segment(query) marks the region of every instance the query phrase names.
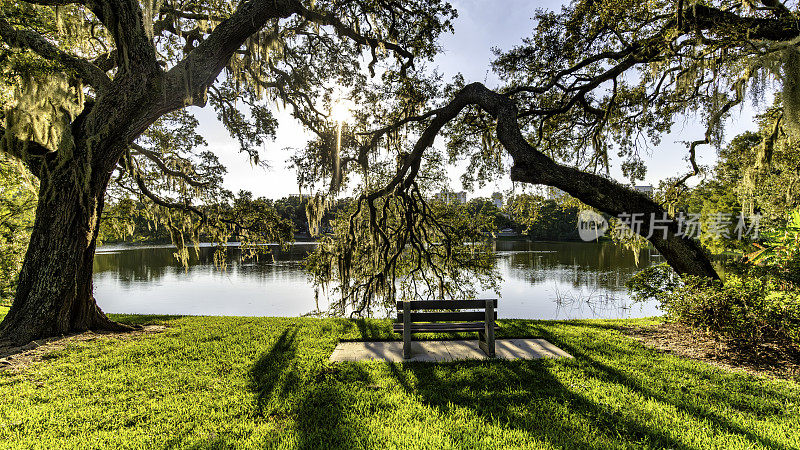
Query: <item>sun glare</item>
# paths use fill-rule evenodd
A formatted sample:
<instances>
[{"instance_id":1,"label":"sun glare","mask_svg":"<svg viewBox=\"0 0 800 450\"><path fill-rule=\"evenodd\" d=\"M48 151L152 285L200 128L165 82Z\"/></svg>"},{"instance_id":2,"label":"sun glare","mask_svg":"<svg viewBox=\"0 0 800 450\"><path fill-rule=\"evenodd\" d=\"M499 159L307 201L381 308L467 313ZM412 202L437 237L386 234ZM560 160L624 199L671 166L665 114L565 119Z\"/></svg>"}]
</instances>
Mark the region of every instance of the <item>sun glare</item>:
<instances>
[{"instance_id":1,"label":"sun glare","mask_svg":"<svg viewBox=\"0 0 800 450\"><path fill-rule=\"evenodd\" d=\"M331 106L330 116L331 120L339 124L344 123L351 122L354 120L353 113L355 106L354 101L347 99L337 99Z\"/></svg>"}]
</instances>

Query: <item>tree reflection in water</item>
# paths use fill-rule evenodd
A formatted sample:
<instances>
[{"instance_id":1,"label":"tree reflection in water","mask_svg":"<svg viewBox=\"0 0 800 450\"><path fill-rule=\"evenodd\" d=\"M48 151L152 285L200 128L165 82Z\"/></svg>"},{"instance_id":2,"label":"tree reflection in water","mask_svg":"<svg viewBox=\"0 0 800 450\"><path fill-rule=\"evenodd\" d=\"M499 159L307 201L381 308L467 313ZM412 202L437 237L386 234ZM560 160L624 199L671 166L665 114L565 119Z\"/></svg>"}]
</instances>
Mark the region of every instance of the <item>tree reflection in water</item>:
<instances>
[{"instance_id":1,"label":"tree reflection in water","mask_svg":"<svg viewBox=\"0 0 800 450\"><path fill-rule=\"evenodd\" d=\"M240 253L235 247L229 248L225 271L213 266L213 248L207 245L200 248L199 259L192 250L188 268L184 268L173 256L173 250L170 246L132 247L101 247L95 258L95 294L102 308L110 312L127 313L298 316L326 307L327 299L321 297L317 306L313 289L302 267L302 259L314 243L299 243L285 251L275 247L274 258L264 257L257 261L240 261ZM660 313L654 304L631 304L624 283L640 268L664 260L644 249L640 254L638 267L632 253L610 243L498 241L496 246L502 280L499 312L500 318L535 318L546 319L649 316ZM497 296L491 292L484 292L481 296Z\"/></svg>"}]
</instances>

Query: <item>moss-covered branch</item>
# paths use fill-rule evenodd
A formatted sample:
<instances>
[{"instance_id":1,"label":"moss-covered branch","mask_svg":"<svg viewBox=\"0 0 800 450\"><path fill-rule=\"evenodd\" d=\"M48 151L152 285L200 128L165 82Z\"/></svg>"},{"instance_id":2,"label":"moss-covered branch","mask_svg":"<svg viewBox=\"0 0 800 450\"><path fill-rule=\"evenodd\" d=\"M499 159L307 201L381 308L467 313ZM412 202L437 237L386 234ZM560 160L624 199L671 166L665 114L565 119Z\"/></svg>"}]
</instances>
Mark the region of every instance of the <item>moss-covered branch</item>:
<instances>
[{"instance_id":1,"label":"moss-covered branch","mask_svg":"<svg viewBox=\"0 0 800 450\"><path fill-rule=\"evenodd\" d=\"M19 30L14 27L4 18L0 17L0 38L12 47L30 50L48 60L55 62L72 71L85 82L99 91L106 89L110 83L110 79L102 69L85 59L70 54L62 50L34 31L25 29Z\"/></svg>"}]
</instances>

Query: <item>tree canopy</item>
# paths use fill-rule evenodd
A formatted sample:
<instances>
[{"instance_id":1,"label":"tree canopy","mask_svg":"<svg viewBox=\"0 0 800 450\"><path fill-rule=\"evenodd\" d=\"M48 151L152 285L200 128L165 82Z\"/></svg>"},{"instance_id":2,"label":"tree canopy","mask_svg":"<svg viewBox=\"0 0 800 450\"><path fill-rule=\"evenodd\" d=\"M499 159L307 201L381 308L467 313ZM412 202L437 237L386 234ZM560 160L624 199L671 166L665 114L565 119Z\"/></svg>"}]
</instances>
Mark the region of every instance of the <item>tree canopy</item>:
<instances>
[{"instance_id":1,"label":"tree canopy","mask_svg":"<svg viewBox=\"0 0 800 450\"><path fill-rule=\"evenodd\" d=\"M254 164L261 164L259 150L275 133L274 106L289 107L295 117L320 136L329 136L334 123L328 118L335 94L352 96L379 68L385 81L398 80L413 68L414 57L421 61L435 53L435 36L448 29L455 12L443 2L317 2L168 2L147 0L143 2L4 2L0 24L0 64L3 68L3 80L14 92L2 113L5 124L1 129L5 151L26 161L36 175L41 155L51 158L69 153L76 130L68 131L64 124L80 125L98 114L106 98L110 104L101 121L133 119L118 109L111 97L125 96L126 87L145 69L158 76L163 103L153 117L125 136L104 136L111 126L95 126L97 133L83 137L88 143L121 137L130 144L114 168L119 175L112 178L122 191L149 198L158 208L158 216L171 223L169 208L196 214L195 221L208 221L204 212L190 206L226 194L219 191L221 168L212 152L198 150L205 142L196 132L197 122L183 106L209 104ZM382 62L392 56L400 62L396 67ZM394 95L396 88L387 82L386 95ZM157 116L171 110L177 111L162 117Z\"/></svg>"}]
</instances>

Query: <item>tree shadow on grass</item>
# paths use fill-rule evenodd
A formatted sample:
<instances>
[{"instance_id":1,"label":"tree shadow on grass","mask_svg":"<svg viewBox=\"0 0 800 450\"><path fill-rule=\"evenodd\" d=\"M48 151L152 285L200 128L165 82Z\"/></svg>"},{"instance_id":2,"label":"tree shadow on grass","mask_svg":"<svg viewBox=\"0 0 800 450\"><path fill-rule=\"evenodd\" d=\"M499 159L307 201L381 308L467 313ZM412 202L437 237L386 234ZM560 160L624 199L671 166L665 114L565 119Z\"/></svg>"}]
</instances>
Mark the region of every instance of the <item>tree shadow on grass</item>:
<instances>
[{"instance_id":1,"label":"tree shadow on grass","mask_svg":"<svg viewBox=\"0 0 800 450\"><path fill-rule=\"evenodd\" d=\"M755 444L768 448L780 449L784 446L741 427L701 403L697 402L697 398L689 393L675 393L668 398L664 392L659 392L657 378L649 380L651 383L644 383L629 372L627 373L602 362L577 347L568 347L571 354L576 358L586 362L594 370L586 374L604 383L612 383L623 386L639 394L643 397L673 406L678 410L710 423L723 432L741 436L751 444ZM708 378L708 382L715 384L713 392L726 391L725 397L716 394L710 395L716 403L725 404L727 408L734 409L746 415L758 415L762 416L779 415L783 410L776 405L768 408L754 408L743 399L742 392L737 392L741 386L732 386L726 383L726 377L718 373L709 373L690 368L681 369L692 376ZM775 390L762 387L762 395L772 397L784 402L791 401L790 397ZM664 391L673 387L676 391L681 387L664 385Z\"/></svg>"},{"instance_id":2,"label":"tree shadow on grass","mask_svg":"<svg viewBox=\"0 0 800 450\"><path fill-rule=\"evenodd\" d=\"M423 402L440 410L442 414L455 414L454 408L468 408L488 423L501 424L503 428L521 431L536 439L563 448L581 448L602 446L604 442L614 442L618 445L638 445L665 448L683 448L682 444L660 430L652 429L625 418L566 387L552 375L541 361L476 362L441 364L416 363L390 366L394 376L410 395L421 397ZM408 377L413 374L417 387L412 387Z\"/></svg>"},{"instance_id":3,"label":"tree shadow on grass","mask_svg":"<svg viewBox=\"0 0 800 450\"><path fill-rule=\"evenodd\" d=\"M355 324L359 331L361 339L371 341L386 340L388 336L387 335L384 328L378 327L374 321L361 318L359 319L353 319L351 322Z\"/></svg>"},{"instance_id":4,"label":"tree shadow on grass","mask_svg":"<svg viewBox=\"0 0 800 450\"><path fill-rule=\"evenodd\" d=\"M271 348L258 358L251 370L251 388L255 395L255 419L270 420L276 422L280 431L277 437L280 446L288 446L289 430L294 431L295 447L300 448L355 448L364 436L358 425L350 422L346 414L347 410L356 400L346 385L337 381L334 368L308 367L310 362L302 359L302 350L298 349L297 327L283 331ZM362 369L354 368L363 379L370 376Z\"/></svg>"},{"instance_id":5,"label":"tree shadow on grass","mask_svg":"<svg viewBox=\"0 0 800 450\"><path fill-rule=\"evenodd\" d=\"M586 366L585 371L600 379L621 384L646 396L668 401L658 394L654 386L663 385L664 389L686 389L686 386L667 386L668 381L657 372L666 370L673 371L678 370L691 378L703 381L716 388L712 396L715 402L748 414L764 413L765 407L757 411L743 399L751 393L753 383L758 384L759 396L776 399L776 405L794 401L792 395L768 386L752 376L728 371L701 363L688 360L677 366L664 364L663 358L684 359L676 356L670 356L637 342L627 346L614 345L608 342L593 343L591 337L587 338L588 344L582 345L575 340L558 336L545 329L539 329L539 335L569 353ZM600 361L601 356L610 361L617 360L625 362L632 361L650 361L647 366L637 363L641 372L649 372L649 382L645 384L634 376L637 364L630 364L626 372ZM690 410L696 415L707 416L702 407L694 403L695 398L689 398L677 406ZM784 410L775 406L766 409L769 413L776 414ZM749 379L748 383L740 382ZM725 392L723 396L717 392ZM708 395L707 389L703 392Z\"/></svg>"},{"instance_id":6,"label":"tree shadow on grass","mask_svg":"<svg viewBox=\"0 0 800 450\"><path fill-rule=\"evenodd\" d=\"M767 448L784 448L782 444L742 427L707 404L698 404L691 393L670 393L683 387L678 382L662 380L657 371L638 375L635 368L628 370L613 367L592 356L594 352L561 340L540 329L540 335L571 354L576 359L555 363L565 365L568 371L580 370L579 376L563 378L567 384L554 376L552 363L543 361L480 361L443 364L411 363L390 365L392 375L408 394L437 409L443 414L452 414L454 408L468 408L488 423L499 424L504 428L522 431L533 437L563 448L577 448L603 446L637 446L663 448L691 448L693 444L677 437L664 425L652 425L661 422L652 411L639 419L614 403L599 402L591 396L592 389L586 390L570 384L590 381L608 387L608 392L627 390L646 399L666 406L665 411L675 409L711 426L717 436L724 435L737 436L749 445ZM746 414L780 415L784 412L780 407L755 409L732 392L729 397L715 397L717 401ZM723 393L730 383L725 374L704 374L706 386ZM790 400L789 395L773 390L765 394L778 402ZM616 357L624 359L628 349L619 348ZM616 345L607 350L613 353Z\"/></svg>"},{"instance_id":7,"label":"tree shadow on grass","mask_svg":"<svg viewBox=\"0 0 800 450\"><path fill-rule=\"evenodd\" d=\"M273 399L296 391L300 381L295 372L290 370L296 353L296 337L298 332L297 328L287 328L281 334L270 349L259 357L257 361L251 369L252 389L256 395L255 416L262 417L275 411L271 411L270 404Z\"/></svg>"},{"instance_id":8,"label":"tree shadow on grass","mask_svg":"<svg viewBox=\"0 0 800 450\"><path fill-rule=\"evenodd\" d=\"M705 420L721 431L742 437L750 443L768 448L786 448L782 445L740 426L714 410L712 405L721 405L745 415L763 417L780 415L786 410L781 406L796 400L792 395L767 386L755 379L750 378L752 383L743 383L737 380L749 379L746 375L736 374L701 364L668 365L661 361L664 355L639 343L624 347L607 343L581 345L572 339L563 339L542 328L541 336L568 352L584 366L583 373L603 383L611 383L623 386L645 398L669 405L700 420ZM702 391L702 395L711 398L702 404L686 385L669 379L662 372L677 370L700 383L693 388ZM752 399L753 382L758 385L759 397L773 400L771 407L750 405L747 398ZM644 360L653 361L647 366L632 364L623 370L599 360L604 356L607 361L618 360L622 362ZM586 324L574 324L581 327Z\"/></svg>"}]
</instances>

